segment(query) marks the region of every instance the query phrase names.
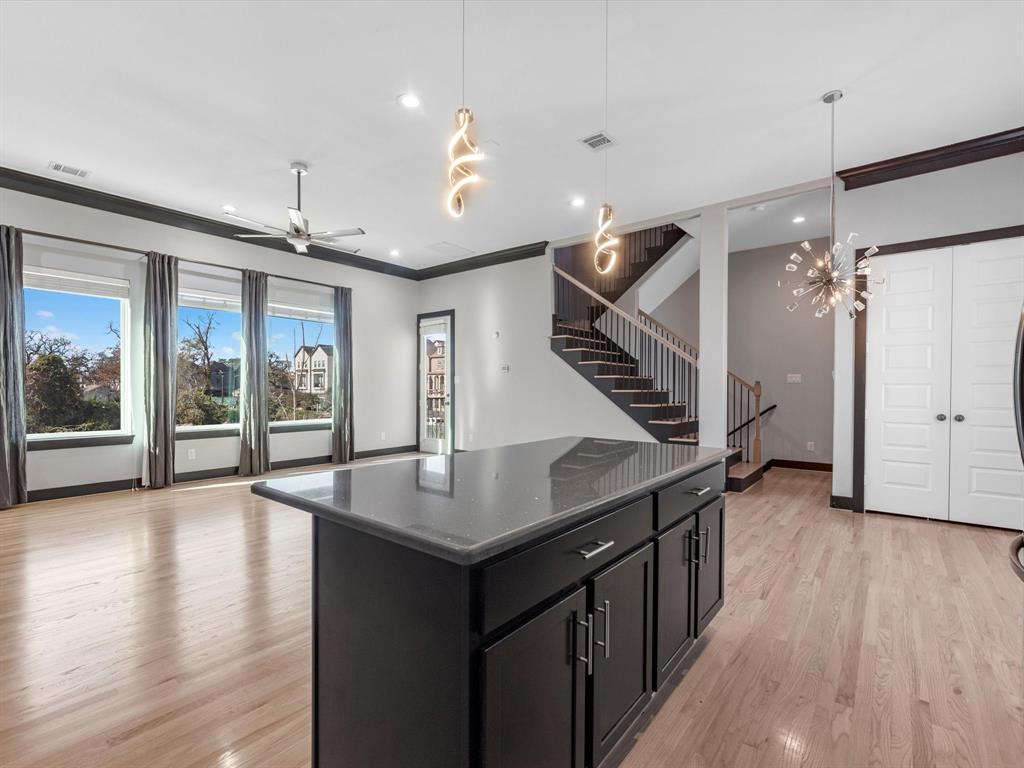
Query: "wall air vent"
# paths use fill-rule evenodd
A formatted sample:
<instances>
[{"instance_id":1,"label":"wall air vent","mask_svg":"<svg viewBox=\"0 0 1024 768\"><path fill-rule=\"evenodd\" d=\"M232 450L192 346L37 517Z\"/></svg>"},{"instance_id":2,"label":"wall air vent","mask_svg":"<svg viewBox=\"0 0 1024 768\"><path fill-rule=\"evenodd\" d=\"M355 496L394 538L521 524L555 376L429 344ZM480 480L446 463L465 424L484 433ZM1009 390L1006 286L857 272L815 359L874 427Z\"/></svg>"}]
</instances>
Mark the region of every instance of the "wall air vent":
<instances>
[{"instance_id":1,"label":"wall air vent","mask_svg":"<svg viewBox=\"0 0 1024 768\"><path fill-rule=\"evenodd\" d=\"M614 140L604 132L599 132L580 139L579 141L593 150L603 150L615 144Z\"/></svg>"},{"instance_id":2,"label":"wall air vent","mask_svg":"<svg viewBox=\"0 0 1024 768\"><path fill-rule=\"evenodd\" d=\"M50 161L47 166L51 171L64 173L81 178L86 178L90 173L90 171L55 161Z\"/></svg>"}]
</instances>

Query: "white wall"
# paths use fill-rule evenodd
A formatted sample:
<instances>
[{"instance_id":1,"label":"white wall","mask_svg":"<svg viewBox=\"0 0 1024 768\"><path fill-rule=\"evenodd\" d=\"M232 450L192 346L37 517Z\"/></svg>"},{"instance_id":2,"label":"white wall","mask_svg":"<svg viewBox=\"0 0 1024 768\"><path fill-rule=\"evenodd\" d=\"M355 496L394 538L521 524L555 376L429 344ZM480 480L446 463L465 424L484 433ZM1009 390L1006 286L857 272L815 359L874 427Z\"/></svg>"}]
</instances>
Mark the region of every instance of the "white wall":
<instances>
[{"instance_id":1,"label":"white wall","mask_svg":"<svg viewBox=\"0 0 1024 768\"><path fill-rule=\"evenodd\" d=\"M4 189L0 191L0 221L17 227L134 248L166 252L184 259L193 259L353 288L353 342L355 449L361 451L415 443L415 321L418 291L417 282L308 258ZM136 445L30 452L28 462L29 488L37 489L132 478L140 475L141 407L136 407ZM177 470L188 472L237 465L237 438L179 441L176 462ZM287 433L272 436L272 461L326 455L324 433ZM197 450L197 460L182 463L182 455L188 446Z\"/></svg>"},{"instance_id":2,"label":"white wall","mask_svg":"<svg viewBox=\"0 0 1024 768\"><path fill-rule=\"evenodd\" d=\"M858 247L890 244L1024 224L1024 155L1018 154L840 193L837 199L837 236L844 238L849 231L859 232ZM852 496L854 325L846 315L835 313L833 493L840 496Z\"/></svg>"},{"instance_id":3,"label":"white wall","mask_svg":"<svg viewBox=\"0 0 1024 768\"><path fill-rule=\"evenodd\" d=\"M472 449L570 435L649 440L651 436L550 349L552 306L551 257L543 256L425 281L420 284L419 312L455 309L455 448ZM508 374L500 370L503 363L511 365Z\"/></svg>"}]
</instances>

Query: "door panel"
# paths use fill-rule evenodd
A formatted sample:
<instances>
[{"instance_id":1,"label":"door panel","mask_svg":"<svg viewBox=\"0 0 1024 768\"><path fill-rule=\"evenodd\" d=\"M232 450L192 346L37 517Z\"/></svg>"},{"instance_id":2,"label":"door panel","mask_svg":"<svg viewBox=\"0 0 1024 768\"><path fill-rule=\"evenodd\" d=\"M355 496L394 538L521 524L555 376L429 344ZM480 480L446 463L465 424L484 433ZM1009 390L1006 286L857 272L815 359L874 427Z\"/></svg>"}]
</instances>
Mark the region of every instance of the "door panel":
<instances>
[{"instance_id":1,"label":"door panel","mask_svg":"<svg viewBox=\"0 0 1024 768\"><path fill-rule=\"evenodd\" d=\"M444 314L420 317L418 323L418 422L419 450L434 453L450 453L452 446L452 359L454 335L453 330L454 314Z\"/></svg>"},{"instance_id":2,"label":"door panel","mask_svg":"<svg viewBox=\"0 0 1024 768\"><path fill-rule=\"evenodd\" d=\"M950 481L950 520L1016 529L1024 528L1024 473L1016 433L1013 408L1013 367L1016 336L1024 294L1024 237L955 247L953 251L954 286L952 348L952 373Z\"/></svg>"},{"instance_id":3,"label":"door panel","mask_svg":"<svg viewBox=\"0 0 1024 768\"><path fill-rule=\"evenodd\" d=\"M698 548L693 540L697 517L692 516L660 536L656 541L657 575L655 629L655 687L660 688L692 646L696 637L695 625L696 617L693 600L694 580L691 576Z\"/></svg>"},{"instance_id":4,"label":"door panel","mask_svg":"<svg viewBox=\"0 0 1024 768\"><path fill-rule=\"evenodd\" d=\"M580 589L483 651L484 708L482 748L485 768L584 768L586 667L577 657L587 655L585 631L577 622L586 622L586 591Z\"/></svg>"},{"instance_id":5,"label":"door panel","mask_svg":"<svg viewBox=\"0 0 1024 768\"><path fill-rule=\"evenodd\" d=\"M592 602L595 625L594 669L592 680L592 766L599 766L610 750L647 704L652 694L653 604L653 544L649 545L607 569L592 580Z\"/></svg>"},{"instance_id":6,"label":"door panel","mask_svg":"<svg viewBox=\"0 0 1024 768\"><path fill-rule=\"evenodd\" d=\"M872 259L872 278L885 281L873 289L875 296L867 311L867 345L865 435L865 504L868 509L948 520L951 355L950 349L952 286L952 248L876 257Z\"/></svg>"},{"instance_id":7,"label":"door panel","mask_svg":"<svg viewBox=\"0 0 1024 768\"><path fill-rule=\"evenodd\" d=\"M714 617L724 603L724 499L720 499L698 511L696 534L697 538L696 591L696 630L698 637Z\"/></svg>"}]
</instances>

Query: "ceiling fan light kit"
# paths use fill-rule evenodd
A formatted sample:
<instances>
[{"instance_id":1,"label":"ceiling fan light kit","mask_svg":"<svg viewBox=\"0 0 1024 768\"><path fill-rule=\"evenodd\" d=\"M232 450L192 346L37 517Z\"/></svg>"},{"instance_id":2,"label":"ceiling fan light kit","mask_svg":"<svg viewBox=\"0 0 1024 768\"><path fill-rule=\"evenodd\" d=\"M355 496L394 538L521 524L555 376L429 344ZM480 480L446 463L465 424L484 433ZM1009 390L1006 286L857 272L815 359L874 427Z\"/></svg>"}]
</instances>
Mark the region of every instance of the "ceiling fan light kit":
<instances>
[{"instance_id":1,"label":"ceiling fan light kit","mask_svg":"<svg viewBox=\"0 0 1024 768\"><path fill-rule=\"evenodd\" d=\"M313 244L324 247L351 252L339 247L334 240L346 237L365 234L364 230L358 227L345 229L309 232L309 220L302 215L302 200L301 185L302 177L309 173L309 166L305 162L296 161L291 163L290 170L296 177L296 206L288 208L288 227L284 229L243 217L225 209L224 215L239 221L273 231L276 234L235 234L238 239L275 239L287 241L298 254L307 254L309 245Z\"/></svg>"}]
</instances>

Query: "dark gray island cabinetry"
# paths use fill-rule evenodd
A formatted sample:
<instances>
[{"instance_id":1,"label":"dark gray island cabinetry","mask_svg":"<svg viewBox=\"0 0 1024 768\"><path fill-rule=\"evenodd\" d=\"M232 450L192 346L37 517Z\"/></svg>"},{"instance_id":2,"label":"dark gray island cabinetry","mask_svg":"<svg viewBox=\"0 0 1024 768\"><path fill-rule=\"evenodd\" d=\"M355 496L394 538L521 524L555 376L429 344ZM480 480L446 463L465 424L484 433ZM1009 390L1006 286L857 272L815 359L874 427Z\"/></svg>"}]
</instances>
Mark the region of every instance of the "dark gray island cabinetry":
<instances>
[{"instance_id":1,"label":"dark gray island cabinetry","mask_svg":"<svg viewBox=\"0 0 1024 768\"><path fill-rule=\"evenodd\" d=\"M256 483L252 492L313 514L313 766L324 768L596 768L616 765L624 757L642 718L660 704L666 683L724 602L724 451L703 447L576 437L293 476Z\"/></svg>"}]
</instances>

